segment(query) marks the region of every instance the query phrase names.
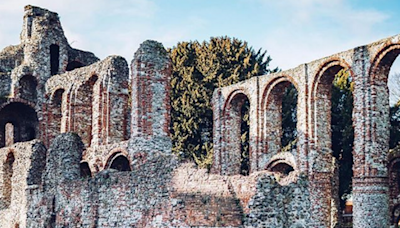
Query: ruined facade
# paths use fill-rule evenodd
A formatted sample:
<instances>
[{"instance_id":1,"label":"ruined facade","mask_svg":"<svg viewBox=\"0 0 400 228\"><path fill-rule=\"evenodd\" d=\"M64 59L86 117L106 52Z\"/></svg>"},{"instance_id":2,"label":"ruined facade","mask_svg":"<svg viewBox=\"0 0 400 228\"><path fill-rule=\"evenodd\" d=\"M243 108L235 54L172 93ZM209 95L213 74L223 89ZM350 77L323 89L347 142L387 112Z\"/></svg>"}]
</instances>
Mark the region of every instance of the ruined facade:
<instances>
[{"instance_id":1,"label":"ruined facade","mask_svg":"<svg viewBox=\"0 0 400 228\"><path fill-rule=\"evenodd\" d=\"M0 227L182 227L200 226L239 227L334 227L340 221L336 205L334 167L331 152L330 125L330 85L335 74L341 69L347 69L355 83L353 116L355 132L353 194L354 208L354 227L382 227L395 226L400 218L399 195L400 166L397 154L392 152L388 161L389 119L387 77L390 67L400 50L400 36L396 36L312 62L287 71L269 75L254 77L243 82L216 90L213 98L214 120L214 163L211 173L187 163L180 163L171 152L169 82L171 74L171 62L164 47L156 41L145 41L135 53L129 69L127 61L120 56L111 56L101 60L91 53L73 49L65 37L57 14L34 6L26 6L20 44L5 48L0 55ZM292 83L298 91L297 126L298 138L296 151L280 152L282 90ZM248 176L240 175L240 108L246 99L250 102L250 172Z\"/></svg>"},{"instance_id":2,"label":"ruined facade","mask_svg":"<svg viewBox=\"0 0 400 228\"><path fill-rule=\"evenodd\" d=\"M397 224L399 219L399 212L394 212L397 204L391 200L389 205L389 192L388 165L392 168L398 164L388 163L389 139L389 98L387 82L390 67L400 52L400 36L399 35L362 46L305 64L293 69L273 74L255 77L237 84L218 89L214 93L213 101L214 119L214 173L229 175L239 174L240 162L240 101L247 98L250 102L250 173L268 169L275 163L284 163L295 170L308 176L310 182L309 189L312 204L310 210L311 218L307 226L326 227L333 226L339 218L335 200L335 162L332 155L331 132L331 86L335 75L342 69L347 70L354 83L354 106L352 118L355 135L353 153L353 227L388 227ZM281 121L283 88L293 84L298 93L297 108L297 149L283 155L281 151L282 122ZM398 195L398 191L392 191L392 199Z\"/></svg>"}]
</instances>

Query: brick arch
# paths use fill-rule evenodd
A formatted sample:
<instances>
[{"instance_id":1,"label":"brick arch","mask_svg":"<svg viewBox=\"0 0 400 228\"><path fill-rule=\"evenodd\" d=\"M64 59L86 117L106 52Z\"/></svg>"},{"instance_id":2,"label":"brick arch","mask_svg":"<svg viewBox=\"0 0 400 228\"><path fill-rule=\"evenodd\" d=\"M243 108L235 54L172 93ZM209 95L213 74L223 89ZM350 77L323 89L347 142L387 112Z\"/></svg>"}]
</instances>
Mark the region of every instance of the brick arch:
<instances>
[{"instance_id":1,"label":"brick arch","mask_svg":"<svg viewBox=\"0 0 400 228\"><path fill-rule=\"evenodd\" d=\"M104 169L108 169L111 168L116 160L117 159L121 157L125 160L126 159L127 164L123 164L124 166L126 165L127 167L123 167L121 170L117 168L120 171L131 171L132 169L131 161L128 156L128 153L124 150L119 150L119 148L115 148L117 149L113 149L109 156L108 155L107 161L105 164Z\"/></svg>"},{"instance_id":2,"label":"brick arch","mask_svg":"<svg viewBox=\"0 0 400 228\"><path fill-rule=\"evenodd\" d=\"M242 151L241 146L241 130L242 120L241 118L243 105L244 105L246 101L249 103L249 108L251 109L251 102L249 94L244 90L240 89L236 89L229 94L223 107L222 115L222 119L224 128L223 131L224 131L222 140L226 145L219 155L219 160L222 164L220 165L222 173L230 175L239 174L241 173L241 165L242 167L241 155ZM249 148L249 161L253 160L251 151ZM249 162L248 167L251 166Z\"/></svg>"},{"instance_id":3,"label":"brick arch","mask_svg":"<svg viewBox=\"0 0 400 228\"><path fill-rule=\"evenodd\" d=\"M351 77L354 78L354 75L348 63L339 58L331 58L321 64L313 78L311 85L311 95L309 99L311 115L310 128L310 140L311 150L315 152L309 158L311 167L313 171L324 172L330 172L332 162L331 121L331 102L332 84L335 76L341 69L348 69ZM314 163L318 161L318 165Z\"/></svg>"},{"instance_id":4,"label":"brick arch","mask_svg":"<svg viewBox=\"0 0 400 228\"><path fill-rule=\"evenodd\" d=\"M93 131L93 116L94 92L94 88L97 83L98 85L99 77L95 74L91 74L91 76L86 80L78 85L75 85L75 92L72 100L71 107L71 116L72 120L71 123L72 131L76 132L81 138L86 147L90 147L92 145Z\"/></svg>"},{"instance_id":5,"label":"brick arch","mask_svg":"<svg viewBox=\"0 0 400 228\"><path fill-rule=\"evenodd\" d=\"M377 84L386 83L387 85L387 81L390 69L393 63L396 59L400 53L400 43L391 43L386 45L378 51L376 55L372 58L371 66L369 71L370 79L371 84Z\"/></svg>"},{"instance_id":6,"label":"brick arch","mask_svg":"<svg viewBox=\"0 0 400 228\"><path fill-rule=\"evenodd\" d=\"M313 95L317 92L317 88L319 84L323 82L321 80L326 73L331 70L335 70L332 68L339 67L344 68L349 70L351 76L354 77L354 74L350 65L345 60L338 58L331 58L321 64L320 65L317 69L315 76L313 77L311 94ZM330 83L332 83L333 79L333 77L331 81ZM337 73L338 72L336 72L333 76Z\"/></svg>"},{"instance_id":7,"label":"brick arch","mask_svg":"<svg viewBox=\"0 0 400 228\"><path fill-rule=\"evenodd\" d=\"M28 106L33 109L35 109L35 104L33 102L27 101L23 99L19 98L8 98L6 102L2 103L0 106L0 111L5 107L9 105L9 104L16 103L21 103Z\"/></svg>"},{"instance_id":8,"label":"brick arch","mask_svg":"<svg viewBox=\"0 0 400 228\"><path fill-rule=\"evenodd\" d=\"M225 115L225 112L227 109L230 104L231 106L232 101L234 101L238 96L242 96L242 95L246 97L250 101L251 96L250 95L245 89L238 89L234 90L228 95L224 105L223 112Z\"/></svg>"},{"instance_id":9,"label":"brick arch","mask_svg":"<svg viewBox=\"0 0 400 228\"><path fill-rule=\"evenodd\" d=\"M382 160L381 165L387 168L387 151L389 151L390 130L389 132L390 121L389 112L390 108L389 101L388 76L393 63L400 54L400 43L394 43L391 41L387 41L385 45L372 57L371 66L369 72L367 95L369 100L366 112L370 114L371 124L368 125L366 130L367 132L366 136L373 147L374 152L376 155L375 159ZM387 176L387 169L373 168L369 170L364 170L364 172L368 172L368 174L373 174L377 173L382 176ZM366 159L360 162L367 163Z\"/></svg>"},{"instance_id":10,"label":"brick arch","mask_svg":"<svg viewBox=\"0 0 400 228\"><path fill-rule=\"evenodd\" d=\"M281 143L282 133L282 101L284 90L287 86L292 85L296 88L297 92L299 92L299 87L297 83L293 77L288 75L279 75L272 80L263 87L263 92L261 98L261 113L260 117L261 131L261 142L260 144L261 148L259 152L259 157L266 157L261 159L267 161L272 157L277 154L281 151L282 147ZM268 121L269 119L274 121Z\"/></svg>"},{"instance_id":11,"label":"brick arch","mask_svg":"<svg viewBox=\"0 0 400 228\"><path fill-rule=\"evenodd\" d=\"M39 131L39 121L37 113L35 109L25 103L21 102L7 102L6 105L0 107L0 147L3 147L5 144L5 127L7 123L12 123L14 126L14 142L20 142L29 141L40 136Z\"/></svg>"},{"instance_id":12,"label":"brick arch","mask_svg":"<svg viewBox=\"0 0 400 228\"><path fill-rule=\"evenodd\" d=\"M102 164L107 164L104 167L104 168L107 167L109 159L113 154L119 153L123 155L128 158L129 158L129 154L127 150L125 148L121 147L117 147L115 148L114 148L108 152L106 156L103 158L105 158L104 161L106 161Z\"/></svg>"},{"instance_id":13,"label":"brick arch","mask_svg":"<svg viewBox=\"0 0 400 228\"><path fill-rule=\"evenodd\" d=\"M296 160L292 153L284 152L282 153L280 153L272 157L270 161L265 165L264 170L273 171L273 168L277 165L283 163L287 165L292 167L295 171L297 169Z\"/></svg>"}]
</instances>

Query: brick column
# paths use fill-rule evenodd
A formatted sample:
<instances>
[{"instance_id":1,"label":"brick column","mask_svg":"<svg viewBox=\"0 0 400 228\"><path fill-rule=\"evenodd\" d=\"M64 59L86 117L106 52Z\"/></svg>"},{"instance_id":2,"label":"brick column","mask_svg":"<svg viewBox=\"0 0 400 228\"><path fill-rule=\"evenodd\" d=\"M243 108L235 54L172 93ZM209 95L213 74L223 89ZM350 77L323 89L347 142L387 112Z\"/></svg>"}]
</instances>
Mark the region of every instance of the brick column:
<instances>
[{"instance_id":1,"label":"brick column","mask_svg":"<svg viewBox=\"0 0 400 228\"><path fill-rule=\"evenodd\" d=\"M221 173L222 153L222 142L223 144L222 136L223 138L222 112L224 103L224 99L221 95L221 89L215 89L213 95L212 99L213 121L213 145L214 157L212 169L211 168L212 173L219 174Z\"/></svg>"},{"instance_id":2,"label":"brick column","mask_svg":"<svg viewBox=\"0 0 400 228\"><path fill-rule=\"evenodd\" d=\"M169 137L170 117L170 95L169 97L170 89L171 62L162 44L155 41L147 40L141 44L135 55L131 65L132 73L132 115L131 136L154 137Z\"/></svg>"},{"instance_id":3,"label":"brick column","mask_svg":"<svg viewBox=\"0 0 400 228\"><path fill-rule=\"evenodd\" d=\"M129 152L132 156L136 153L140 153L145 152L149 154L154 154L154 152L171 153L172 145L170 138L170 81L172 66L171 61L167 53L162 44L155 41L147 40L141 44L135 54L131 64L132 74L132 87L131 133L129 147Z\"/></svg>"},{"instance_id":4,"label":"brick column","mask_svg":"<svg viewBox=\"0 0 400 228\"><path fill-rule=\"evenodd\" d=\"M354 53L354 60L352 69L354 73L354 99L353 122L355 135L354 136L354 146L353 157L354 161L353 170L353 227L357 228L374 227L389 227L389 203L388 192L387 169L387 155L389 147L389 115L388 92L386 81L372 80L369 74L370 57L366 47L358 47Z\"/></svg>"}]
</instances>

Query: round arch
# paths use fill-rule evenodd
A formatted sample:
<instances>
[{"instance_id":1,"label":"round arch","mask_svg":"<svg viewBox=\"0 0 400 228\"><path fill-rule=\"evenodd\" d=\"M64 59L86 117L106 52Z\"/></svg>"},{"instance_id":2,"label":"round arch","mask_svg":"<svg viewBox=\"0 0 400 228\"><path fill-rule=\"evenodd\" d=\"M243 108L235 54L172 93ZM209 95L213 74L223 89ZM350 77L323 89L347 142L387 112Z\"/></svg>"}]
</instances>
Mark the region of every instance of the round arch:
<instances>
[{"instance_id":1,"label":"round arch","mask_svg":"<svg viewBox=\"0 0 400 228\"><path fill-rule=\"evenodd\" d=\"M373 58L369 73L370 77L370 80L371 84L379 84L383 83L387 84L387 81L390 69L393 63L396 59L400 53L400 44L393 43L385 46L378 51L374 58Z\"/></svg>"},{"instance_id":2,"label":"round arch","mask_svg":"<svg viewBox=\"0 0 400 228\"><path fill-rule=\"evenodd\" d=\"M105 167L105 169L115 169L119 171L132 171L131 164L131 163L128 158L127 154L122 151L112 153L107 160Z\"/></svg>"},{"instance_id":3,"label":"round arch","mask_svg":"<svg viewBox=\"0 0 400 228\"><path fill-rule=\"evenodd\" d=\"M331 106L332 84L336 74L344 69L347 70L351 77L353 77L353 73L349 65L343 60L337 58L333 58L321 64L311 84L311 94L309 101L311 104L311 116L310 127L311 125L310 137L313 143L310 144L313 145L312 150L318 151L320 153L332 155L331 128ZM330 164L326 164L320 171L328 170Z\"/></svg>"},{"instance_id":4,"label":"round arch","mask_svg":"<svg viewBox=\"0 0 400 228\"><path fill-rule=\"evenodd\" d=\"M37 138L39 130L38 121L38 117L36 111L30 106L24 103L17 102L13 102L1 107L0 112L0 143L1 147L5 146L5 138L6 124L11 122L14 126L14 136L13 142L20 142L29 141L33 139Z\"/></svg>"},{"instance_id":5,"label":"round arch","mask_svg":"<svg viewBox=\"0 0 400 228\"><path fill-rule=\"evenodd\" d=\"M284 95L288 87L293 86L298 95L299 88L294 78L288 75L278 75L263 87L261 101L261 113L260 117L261 129L261 149L258 156L262 157L262 161L268 161L275 155L281 152L283 146L287 146L291 148L297 145L296 139L291 140L287 145L282 145L284 127L282 123L282 103ZM297 130L291 136L296 138ZM297 120L297 107L296 112L294 119ZM295 103L296 107L298 103L298 97ZM265 166L265 162L261 166L261 167Z\"/></svg>"},{"instance_id":6,"label":"round arch","mask_svg":"<svg viewBox=\"0 0 400 228\"><path fill-rule=\"evenodd\" d=\"M239 174L248 175L251 169L250 165L252 158L251 148L250 130L251 125L247 121L243 121L244 115L249 115L251 107L249 94L240 88L231 92L227 98L222 111L222 117L223 125L225 126L222 140L226 143L226 145L219 155L219 159L227 169L222 171L229 175ZM247 138L243 144L241 139L243 133Z\"/></svg>"}]
</instances>

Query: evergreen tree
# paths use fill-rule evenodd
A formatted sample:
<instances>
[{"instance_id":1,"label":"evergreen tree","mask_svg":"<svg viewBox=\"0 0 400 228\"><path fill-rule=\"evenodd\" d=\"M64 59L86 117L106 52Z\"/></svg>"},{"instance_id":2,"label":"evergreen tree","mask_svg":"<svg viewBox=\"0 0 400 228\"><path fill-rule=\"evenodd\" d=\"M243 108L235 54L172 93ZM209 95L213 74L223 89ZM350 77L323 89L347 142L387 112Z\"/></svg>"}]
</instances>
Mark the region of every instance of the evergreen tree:
<instances>
[{"instance_id":1,"label":"evergreen tree","mask_svg":"<svg viewBox=\"0 0 400 228\"><path fill-rule=\"evenodd\" d=\"M266 74L272 72L268 67L271 58L267 56L265 51L260 50L256 51L245 42L235 38L223 37L214 37L210 41L200 43L196 41L178 43L177 46L169 50L173 65L173 72L171 82L171 108L173 152L177 153L183 159L187 158L194 159L201 167L210 166L212 161L212 134L213 116L211 102L213 92L216 88L230 85L249 78L256 75ZM242 148L248 150L247 140L248 136L244 135L243 139ZM248 114L244 113L243 118L247 118L248 123Z\"/></svg>"}]
</instances>

